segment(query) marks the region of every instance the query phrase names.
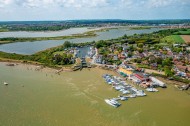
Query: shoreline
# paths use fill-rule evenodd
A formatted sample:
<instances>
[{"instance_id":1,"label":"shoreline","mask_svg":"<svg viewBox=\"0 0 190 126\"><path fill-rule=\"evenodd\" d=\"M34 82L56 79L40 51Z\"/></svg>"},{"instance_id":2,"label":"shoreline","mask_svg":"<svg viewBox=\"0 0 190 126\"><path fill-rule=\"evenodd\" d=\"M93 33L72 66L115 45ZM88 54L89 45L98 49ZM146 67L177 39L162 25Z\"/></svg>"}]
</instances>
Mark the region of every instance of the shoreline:
<instances>
[{"instance_id":1,"label":"shoreline","mask_svg":"<svg viewBox=\"0 0 190 126\"><path fill-rule=\"evenodd\" d=\"M26 65L31 67L37 71L42 70L47 71L47 70L59 75L62 72L76 72L74 71L73 71L71 67L65 67L63 66L59 68L53 67L55 68L51 67L45 66L44 65L37 62L28 62L26 63L22 61L14 60L10 60L8 59L4 60L0 59L0 63L2 63L7 66L9 66L7 65L11 63L15 64L14 66L10 66L8 67L13 67L18 65L23 66L25 66ZM161 77L155 77L159 79L160 79L160 80L165 82L166 84L171 85L175 87L175 85L181 86L186 84L185 83L176 81L174 80L169 80L165 78ZM117 74L116 75L121 77L115 70L107 69L102 68L102 67L97 66L93 68L90 69L92 69L105 70L111 73ZM38 69L39 67L39 70Z\"/></svg>"}]
</instances>

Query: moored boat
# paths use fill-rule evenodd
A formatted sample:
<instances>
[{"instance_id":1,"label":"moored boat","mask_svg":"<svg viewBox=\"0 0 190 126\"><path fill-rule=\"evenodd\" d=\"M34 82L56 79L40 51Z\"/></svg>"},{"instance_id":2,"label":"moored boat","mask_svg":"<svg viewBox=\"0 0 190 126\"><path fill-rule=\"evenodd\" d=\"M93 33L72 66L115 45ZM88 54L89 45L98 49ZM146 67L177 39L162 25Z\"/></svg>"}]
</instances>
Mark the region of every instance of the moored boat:
<instances>
[{"instance_id":1,"label":"moored boat","mask_svg":"<svg viewBox=\"0 0 190 126\"><path fill-rule=\"evenodd\" d=\"M2 83L5 85L8 85L8 83L6 82Z\"/></svg>"},{"instance_id":2,"label":"moored boat","mask_svg":"<svg viewBox=\"0 0 190 126\"><path fill-rule=\"evenodd\" d=\"M158 90L154 88L147 88L146 91L151 92L158 92Z\"/></svg>"},{"instance_id":3,"label":"moored boat","mask_svg":"<svg viewBox=\"0 0 190 126\"><path fill-rule=\"evenodd\" d=\"M120 106L121 104L115 100L111 99L105 99L105 102L110 105L116 108Z\"/></svg>"}]
</instances>

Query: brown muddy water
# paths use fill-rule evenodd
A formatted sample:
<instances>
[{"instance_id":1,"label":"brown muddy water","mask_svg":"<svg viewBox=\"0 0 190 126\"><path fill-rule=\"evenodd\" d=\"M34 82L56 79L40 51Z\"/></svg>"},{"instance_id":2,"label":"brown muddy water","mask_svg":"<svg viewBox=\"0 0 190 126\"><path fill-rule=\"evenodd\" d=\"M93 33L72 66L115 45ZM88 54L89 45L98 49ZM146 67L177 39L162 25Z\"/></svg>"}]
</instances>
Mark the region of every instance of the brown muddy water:
<instances>
[{"instance_id":1,"label":"brown muddy water","mask_svg":"<svg viewBox=\"0 0 190 126\"><path fill-rule=\"evenodd\" d=\"M0 126L188 126L190 122L189 120L190 112L190 95L186 92L179 91L170 84L167 89L158 88L159 92L157 93L150 93L146 92L148 96L139 98L132 99L122 102L122 105L118 108L114 108L105 103L103 99L108 98L116 97L120 94L109 86L105 84L101 76L109 71L97 69L85 69L81 71L73 72L64 72L59 75L54 74L56 71L49 70L35 71L33 67L26 65L20 65L13 67L6 66L5 63L0 63ZM4 80L10 84L7 86L3 85Z\"/></svg>"}]
</instances>

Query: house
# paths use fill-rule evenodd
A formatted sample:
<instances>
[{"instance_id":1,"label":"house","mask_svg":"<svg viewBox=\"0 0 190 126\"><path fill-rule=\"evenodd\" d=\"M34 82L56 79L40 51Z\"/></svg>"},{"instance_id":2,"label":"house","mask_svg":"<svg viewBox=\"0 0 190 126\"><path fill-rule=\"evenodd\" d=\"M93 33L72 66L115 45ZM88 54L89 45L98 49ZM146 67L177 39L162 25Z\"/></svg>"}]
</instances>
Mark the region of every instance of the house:
<instances>
[{"instance_id":1,"label":"house","mask_svg":"<svg viewBox=\"0 0 190 126\"><path fill-rule=\"evenodd\" d=\"M118 60L118 56L117 55L113 55L113 60L116 60L114 61Z\"/></svg>"},{"instance_id":2,"label":"house","mask_svg":"<svg viewBox=\"0 0 190 126\"><path fill-rule=\"evenodd\" d=\"M167 57L170 58L174 57L173 56L173 52L172 51L168 51L167 53Z\"/></svg>"},{"instance_id":3,"label":"house","mask_svg":"<svg viewBox=\"0 0 190 126\"><path fill-rule=\"evenodd\" d=\"M176 60L172 62L176 65L183 65L185 64L179 61Z\"/></svg>"},{"instance_id":4,"label":"house","mask_svg":"<svg viewBox=\"0 0 190 126\"><path fill-rule=\"evenodd\" d=\"M176 68L178 71L187 72L188 70L187 66L177 65L176 64Z\"/></svg>"},{"instance_id":5,"label":"house","mask_svg":"<svg viewBox=\"0 0 190 126\"><path fill-rule=\"evenodd\" d=\"M190 73L186 73L186 76L189 80L190 78Z\"/></svg>"},{"instance_id":6,"label":"house","mask_svg":"<svg viewBox=\"0 0 190 126\"><path fill-rule=\"evenodd\" d=\"M118 55L119 60L120 59L124 59L129 55L123 51Z\"/></svg>"},{"instance_id":7,"label":"house","mask_svg":"<svg viewBox=\"0 0 190 126\"><path fill-rule=\"evenodd\" d=\"M157 63L154 63L150 64L150 65L152 69L157 69L158 68L158 64Z\"/></svg>"},{"instance_id":8,"label":"house","mask_svg":"<svg viewBox=\"0 0 190 126\"><path fill-rule=\"evenodd\" d=\"M123 50L124 51L125 51L129 50L129 46L123 44L122 46Z\"/></svg>"},{"instance_id":9,"label":"house","mask_svg":"<svg viewBox=\"0 0 190 126\"><path fill-rule=\"evenodd\" d=\"M96 63L101 64L102 64L102 57L104 56L100 55L97 55L95 61Z\"/></svg>"}]
</instances>

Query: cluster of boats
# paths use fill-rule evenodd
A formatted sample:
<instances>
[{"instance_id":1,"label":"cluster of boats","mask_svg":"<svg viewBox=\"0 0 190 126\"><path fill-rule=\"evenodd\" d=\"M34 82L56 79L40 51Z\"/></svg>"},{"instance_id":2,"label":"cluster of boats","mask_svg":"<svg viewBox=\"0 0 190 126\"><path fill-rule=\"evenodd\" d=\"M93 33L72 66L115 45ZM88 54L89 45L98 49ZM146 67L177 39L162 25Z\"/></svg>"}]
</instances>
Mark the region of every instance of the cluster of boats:
<instances>
[{"instance_id":1,"label":"cluster of boats","mask_svg":"<svg viewBox=\"0 0 190 126\"><path fill-rule=\"evenodd\" d=\"M88 57L92 58L95 54L96 52L94 48L92 47L90 47L90 49L87 54Z\"/></svg>"},{"instance_id":2,"label":"cluster of boats","mask_svg":"<svg viewBox=\"0 0 190 126\"><path fill-rule=\"evenodd\" d=\"M127 82L122 79L122 78L115 76L107 74L103 75L103 77L105 81L108 85L112 85L113 88L117 91L121 92L121 95L116 98L109 99L105 99L105 102L110 105L115 107L119 107L121 104L117 101L120 100L124 101L127 100L128 98L132 98L146 96L146 94L143 90L139 90L135 88L135 87L131 85L126 83Z\"/></svg>"}]
</instances>

